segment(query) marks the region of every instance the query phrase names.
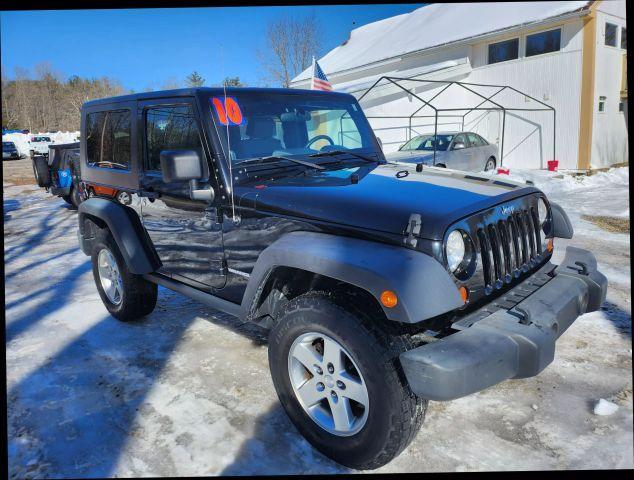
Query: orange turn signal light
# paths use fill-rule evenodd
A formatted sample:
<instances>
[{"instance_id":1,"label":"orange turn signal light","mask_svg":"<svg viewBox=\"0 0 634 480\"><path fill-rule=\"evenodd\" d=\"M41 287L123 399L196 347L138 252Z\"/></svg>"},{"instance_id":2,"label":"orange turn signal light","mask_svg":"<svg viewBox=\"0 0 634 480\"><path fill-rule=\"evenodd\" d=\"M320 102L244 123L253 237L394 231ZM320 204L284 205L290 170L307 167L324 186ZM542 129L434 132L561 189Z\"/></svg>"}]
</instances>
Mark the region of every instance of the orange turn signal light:
<instances>
[{"instance_id":1,"label":"orange turn signal light","mask_svg":"<svg viewBox=\"0 0 634 480\"><path fill-rule=\"evenodd\" d=\"M396 293L390 290L386 290L381 293L380 300L383 306L387 307L388 308L392 308L396 306L398 302L398 299Z\"/></svg>"},{"instance_id":2,"label":"orange turn signal light","mask_svg":"<svg viewBox=\"0 0 634 480\"><path fill-rule=\"evenodd\" d=\"M547 242L547 250L550 252L552 252L554 248L554 242L552 238L549 238Z\"/></svg>"},{"instance_id":3,"label":"orange turn signal light","mask_svg":"<svg viewBox=\"0 0 634 480\"><path fill-rule=\"evenodd\" d=\"M459 291L461 298L463 301L463 303L467 303L468 299L468 291L466 287L462 286L459 289Z\"/></svg>"}]
</instances>

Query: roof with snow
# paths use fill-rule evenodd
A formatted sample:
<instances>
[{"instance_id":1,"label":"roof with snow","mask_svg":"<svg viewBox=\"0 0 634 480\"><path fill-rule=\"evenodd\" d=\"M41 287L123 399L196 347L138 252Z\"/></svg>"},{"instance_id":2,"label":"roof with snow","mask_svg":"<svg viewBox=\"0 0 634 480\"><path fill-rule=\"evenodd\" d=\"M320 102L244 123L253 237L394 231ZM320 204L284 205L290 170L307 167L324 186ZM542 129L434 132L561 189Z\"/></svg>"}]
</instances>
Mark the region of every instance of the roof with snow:
<instances>
[{"instance_id":1,"label":"roof with snow","mask_svg":"<svg viewBox=\"0 0 634 480\"><path fill-rule=\"evenodd\" d=\"M318 60L324 72L329 75L383 61L410 53L512 28L527 25L587 8L592 1L542 1L536 2L461 3L433 4L419 8L409 13L387 18L352 30L349 39ZM293 83L309 79L311 74L311 66L294 78Z\"/></svg>"}]
</instances>

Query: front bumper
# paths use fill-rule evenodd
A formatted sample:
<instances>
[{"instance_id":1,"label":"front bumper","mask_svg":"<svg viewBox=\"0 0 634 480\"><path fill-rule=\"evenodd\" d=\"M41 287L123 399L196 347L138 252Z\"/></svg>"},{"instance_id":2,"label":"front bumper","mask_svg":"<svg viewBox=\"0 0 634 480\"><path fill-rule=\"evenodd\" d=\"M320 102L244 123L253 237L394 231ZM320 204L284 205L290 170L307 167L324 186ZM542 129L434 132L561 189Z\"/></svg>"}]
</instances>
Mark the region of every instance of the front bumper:
<instances>
[{"instance_id":1,"label":"front bumper","mask_svg":"<svg viewBox=\"0 0 634 480\"><path fill-rule=\"evenodd\" d=\"M421 397L432 400L452 400L484 389L510 378L523 378L535 376L553 361L556 341L577 317L587 312L598 310L605 299L607 290L607 278L598 271L595 257L588 251L568 246L562 264L549 274L549 280L510 309L500 309L480 319L464 330L439 340L400 354L401 363L412 391ZM507 294L521 296L524 281ZM555 267L549 263L539 271ZM525 282L530 282L530 276Z\"/></svg>"}]
</instances>

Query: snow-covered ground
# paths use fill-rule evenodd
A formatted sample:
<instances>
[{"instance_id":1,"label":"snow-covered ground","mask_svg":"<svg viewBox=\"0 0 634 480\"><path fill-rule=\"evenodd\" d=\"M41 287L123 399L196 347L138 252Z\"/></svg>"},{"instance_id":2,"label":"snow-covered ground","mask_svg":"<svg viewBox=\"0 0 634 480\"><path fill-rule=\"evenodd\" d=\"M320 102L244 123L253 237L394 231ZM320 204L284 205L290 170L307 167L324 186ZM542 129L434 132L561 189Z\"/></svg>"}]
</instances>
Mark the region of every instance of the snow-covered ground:
<instances>
[{"instance_id":1,"label":"snow-covered ground","mask_svg":"<svg viewBox=\"0 0 634 480\"><path fill-rule=\"evenodd\" d=\"M27 134L19 133L10 133L2 135L2 141L13 141L21 155L29 156L30 148L29 142L31 137L35 135L48 136L55 144L72 143L78 141L80 133L79 131L71 132L57 132L53 133L47 132L43 132Z\"/></svg>"},{"instance_id":2,"label":"snow-covered ground","mask_svg":"<svg viewBox=\"0 0 634 480\"><path fill-rule=\"evenodd\" d=\"M142 322L120 323L109 316L95 289L89 259L79 251L76 236L76 214L60 199L32 186L4 184L6 332L9 468L10 478L254 474L316 474L348 471L313 450L292 426L278 403L268 371L265 331L161 288L156 311ZM576 230L574 240L556 242L555 260L561 259L568 243L593 250L609 280L608 298L602 311L581 316L559 340L555 362L535 378L508 381L480 393L451 402L431 402L423 428L408 449L378 472L409 472L487 470L595 469L633 467L630 248L629 235L609 233L580 218L582 214L628 216L628 168L580 179L543 172L514 172L515 178L529 178L567 209ZM616 410L604 401L597 408L600 398L619 406Z\"/></svg>"}]
</instances>

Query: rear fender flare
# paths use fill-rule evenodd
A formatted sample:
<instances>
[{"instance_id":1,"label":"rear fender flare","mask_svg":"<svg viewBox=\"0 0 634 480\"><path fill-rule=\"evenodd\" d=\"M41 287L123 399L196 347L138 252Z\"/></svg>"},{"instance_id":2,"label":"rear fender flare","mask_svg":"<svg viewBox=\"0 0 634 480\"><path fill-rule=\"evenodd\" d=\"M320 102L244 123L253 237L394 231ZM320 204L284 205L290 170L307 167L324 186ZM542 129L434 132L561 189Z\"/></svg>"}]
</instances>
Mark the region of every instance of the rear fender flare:
<instances>
[{"instance_id":1,"label":"rear fender flare","mask_svg":"<svg viewBox=\"0 0 634 480\"><path fill-rule=\"evenodd\" d=\"M80 204L78 210L79 232L82 250L89 255L89 249L84 244L91 242L89 232L85 232L86 226L86 220L90 219L102 222L106 225L113 237L130 271L135 274L147 274L155 271L162 265L146 231L143 227L137 214L133 209L108 199L94 197L88 199Z\"/></svg>"}]
</instances>

